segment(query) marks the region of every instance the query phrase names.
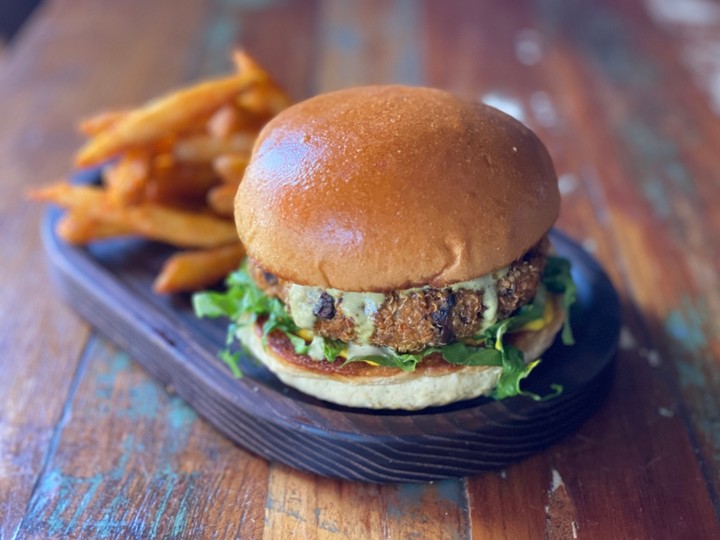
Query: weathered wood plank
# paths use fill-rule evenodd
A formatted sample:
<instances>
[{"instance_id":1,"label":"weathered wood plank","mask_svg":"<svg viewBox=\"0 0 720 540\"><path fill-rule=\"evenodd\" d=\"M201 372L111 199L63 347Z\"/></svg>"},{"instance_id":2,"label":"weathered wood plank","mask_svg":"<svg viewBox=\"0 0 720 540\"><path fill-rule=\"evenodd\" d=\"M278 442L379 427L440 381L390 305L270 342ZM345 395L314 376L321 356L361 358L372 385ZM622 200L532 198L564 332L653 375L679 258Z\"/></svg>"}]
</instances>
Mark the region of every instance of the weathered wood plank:
<instances>
[{"instance_id":1,"label":"weathered wood plank","mask_svg":"<svg viewBox=\"0 0 720 540\"><path fill-rule=\"evenodd\" d=\"M201 537L215 533L222 537L257 537L262 528L267 472L266 462L250 456L219 435L179 398L168 395L124 354L97 338L92 338L82 367L83 375L69 405L19 531L21 536L56 537L80 536L103 537L119 535L133 537Z\"/></svg>"},{"instance_id":2,"label":"weathered wood plank","mask_svg":"<svg viewBox=\"0 0 720 540\"><path fill-rule=\"evenodd\" d=\"M200 2L177 6L172 2L159 2L150 7L141 2L126 2L100 6L95 2L48 2L34 15L0 66L0 113L4 127L0 131L0 161L3 167L0 189L0 251L4 255L0 271L0 420L0 530L12 533L24 513L35 482L45 462L80 355L89 331L52 292L38 233L43 209L24 200L26 190L63 174L69 165L71 152L78 142L73 128L75 120L83 114L102 107L148 97L161 88L177 82L183 77L182 55L162 52L180 48L195 27ZM136 19L133 38L143 55L128 54L129 27L117 22ZM154 30L170 23L178 31L174 37ZM164 65L151 77L139 66ZM141 10L144 17L131 16Z\"/></svg>"},{"instance_id":3,"label":"weathered wood plank","mask_svg":"<svg viewBox=\"0 0 720 540\"><path fill-rule=\"evenodd\" d=\"M507 469L483 475L480 479L467 481L470 520L473 539L505 539L509 540L523 538L572 538L572 535L546 536L546 501L545 488L550 485L551 471L546 457L543 453Z\"/></svg>"},{"instance_id":4,"label":"weathered wood plank","mask_svg":"<svg viewBox=\"0 0 720 540\"><path fill-rule=\"evenodd\" d=\"M669 11L662 1L494 2L153 2L50 1L0 65L0 160L5 168L0 188L0 250L5 257L0 269L0 472L0 531L14 531L28 507L21 533L42 537L85 532L88 537L128 531L141 535L200 535L216 528L219 536L272 537L292 533L323 538L403 536L503 538L536 537L719 537L717 518L720 483L720 384L718 328L720 297L718 143L716 59L706 56L720 40L717 6L705 1ZM462 483L381 487L323 480L259 461L222 440L176 398L170 398L122 355L94 339L79 364L88 331L48 290L37 233L40 209L20 203L24 187L62 173L78 140L70 128L77 115L145 99L193 77L217 73L229 66L226 50L233 43L246 45L298 97L353 84L377 82L429 83L512 110L539 132L556 160L565 196L561 223L602 260L626 299L624 337L617 382L605 408L568 441L507 470Z\"/></svg>"},{"instance_id":5,"label":"weathered wood plank","mask_svg":"<svg viewBox=\"0 0 720 540\"><path fill-rule=\"evenodd\" d=\"M422 14L418 3L401 0L388 1L376 0L362 2L325 0L321 4L318 26L317 58L315 63L316 81L315 93L325 92L356 85L397 83L418 85L424 83L423 40L420 23Z\"/></svg>"},{"instance_id":6,"label":"weathered wood plank","mask_svg":"<svg viewBox=\"0 0 720 540\"><path fill-rule=\"evenodd\" d=\"M657 123L642 133L661 134L662 110L647 104L663 92L646 76L651 60L637 50L629 37L639 35L644 28L624 29L625 18L597 2L580 2L572 8L546 3L535 13L530 3L515 3L512 10L491 10L491 3L476 3L471 11L461 3L428 4L427 29L433 55L429 59L430 84L447 85L469 94L473 92L517 115L537 130L550 149L560 173L564 204L560 222L600 258L629 298L641 296L642 321L637 319L637 309L627 305L625 337L634 343L619 358L619 378L605 408L573 437L534 460L516 466L526 474L518 475L512 467L500 482L497 476L469 481L473 532L481 538L496 538L502 529L506 538L533 535L541 530L552 537L578 533L609 536L661 534L719 534L716 517L702 468L693 463L694 442L682 420L682 410L693 396L679 396L657 362L675 360L658 356L657 347L666 348L665 339L645 329L654 327L652 310L644 310L663 295L671 307L673 294L687 289L687 276L675 268L662 271L663 281L658 283L663 252L647 253L650 246L660 249L667 247L648 236L638 236L636 218L649 206L643 199L656 188L682 196L682 189L665 186L680 161L660 149L669 142L667 137L654 147L622 145L622 134L614 119ZM658 228L672 237L672 216L651 215L640 222L658 239ZM506 523L507 496L519 501L532 511L518 524ZM610 491L589 487L603 485L599 475L612 472L617 481ZM674 73L672 63L653 65L653 74ZM711 406L697 416L705 420L714 417ZM491 22L475 33L473 24L480 20ZM696 384L711 385L712 377L694 379ZM679 494L692 493L692 503ZM488 514L501 516L488 524ZM645 179L636 177L644 165ZM661 98L672 104L673 95ZM676 106L688 107L692 104L684 101Z\"/></svg>"},{"instance_id":7,"label":"weathered wood plank","mask_svg":"<svg viewBox=\"0 0 720 540\"><path fill-rule=\"evenodd\" d=\"M717 513L720 478L718 427L720 423L720 343L718 339L720 253L716 239L720 230L715 209L720 202L716 149L720 141L720 129L707 94L694 83L686 62L686 39L677 35L675 40L655 24L638 5L616 2L606 6L593 6L584 13L588 33L570 32L566 13L558 18L576 49L581 51L590 70L576 70L579 91L589 96L595 87L599 92L577 111L578 124L587 125L600 109L606 111L605 122L598 126L598 139L604 142L595 156L609 210L611 229L627 271L628 293L642 311L643 324L656 348L662 352L658 357L672 393L680 393L679 413L688 423L690 438L701 449L701 463ZM705 27L707 39L718 39L718 28ZM618 174L608 170L608 156L612 156ZM603 53L598 49L608 41L613 45Z\"/></svg>"},{"instance_id":8,"label":"weathered wood plank","mask_svg":"<svg viewBox=\"0 0 720 540\"><path fill-rule=\"evenodd\" d=\"M384 485L356 483L322 478L292 470L282 465L271 466L266 511L266 538L273 538L344 539L367 538L421 538L458 539L470 537L464 483L455 479L426 484L406 484Z\"/></svg>"}]
</instances>

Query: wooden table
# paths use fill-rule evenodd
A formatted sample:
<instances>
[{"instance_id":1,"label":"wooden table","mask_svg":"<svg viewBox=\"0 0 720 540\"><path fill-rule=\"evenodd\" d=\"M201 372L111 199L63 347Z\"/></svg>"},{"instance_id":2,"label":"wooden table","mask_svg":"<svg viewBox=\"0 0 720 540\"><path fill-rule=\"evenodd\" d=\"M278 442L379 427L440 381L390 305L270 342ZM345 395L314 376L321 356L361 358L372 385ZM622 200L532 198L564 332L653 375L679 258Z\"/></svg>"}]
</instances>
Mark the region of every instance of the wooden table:
<instances>
[{"instance_id":1,"label":"wooden table","mask_svg":"<svg viewBox=\"0 0 720 540\"><path fill-rule=\"evenodd\" d=\"M666 0L484 1L153 1L47 0L0 60L0 445L0 537L80 537L405 538L720 538L720 86L720 4L707 0L680 3ZM443 87L468 98L483 99L516 114L539 133L554 157L564 198L560 227L582 242L604 265L622 297L624 319L616 380L606 405L577 432L548 450L512 467L478 477L425 484L367 485L319 478L261 460L228 441L68 309L52 289L38 232L44 208L24 202L24 191L63 175L80 140L72 128L76 117L99 109L137 103L181 83L229 69L228 49L237 43L246 46L298 99L326 90L363 83L398 82Z\"/></svg>"}]
</instances>

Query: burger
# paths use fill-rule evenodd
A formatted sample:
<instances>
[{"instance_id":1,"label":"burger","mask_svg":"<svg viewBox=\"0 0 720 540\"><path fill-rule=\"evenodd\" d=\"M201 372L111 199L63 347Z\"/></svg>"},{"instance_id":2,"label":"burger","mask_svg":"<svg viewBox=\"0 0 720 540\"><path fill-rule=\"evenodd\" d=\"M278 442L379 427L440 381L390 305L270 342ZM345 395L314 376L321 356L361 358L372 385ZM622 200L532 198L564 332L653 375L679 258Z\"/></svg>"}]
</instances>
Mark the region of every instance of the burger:
<instances>
[{"instance_id":1,"label":"burger","mask_svg":"<svg viewBox=\"0 0 720 540\"><path fill-rule=\"evenodd\" d=\"M535 134L517 120L490 106L464 101L442 90L405 86L367 86L319 95L290 107L271 120L260 133L235 199L235 222L248 256L242 267L228 278L226 292L204 292L193 299L199 316L229 316L231 336L287 385L328 402L354 407L415 410L483 396L500 399L523 394L539 400L562 391L554 385L543 397L523 390L522 383L560 332L566 345L573 343L567 313L576 293L567 261L554 255L547 234L559 215L560 201L556 175L547 150ZM225 350L223 357L238 373L237 357Z\"/></svg>"}]
</instances>

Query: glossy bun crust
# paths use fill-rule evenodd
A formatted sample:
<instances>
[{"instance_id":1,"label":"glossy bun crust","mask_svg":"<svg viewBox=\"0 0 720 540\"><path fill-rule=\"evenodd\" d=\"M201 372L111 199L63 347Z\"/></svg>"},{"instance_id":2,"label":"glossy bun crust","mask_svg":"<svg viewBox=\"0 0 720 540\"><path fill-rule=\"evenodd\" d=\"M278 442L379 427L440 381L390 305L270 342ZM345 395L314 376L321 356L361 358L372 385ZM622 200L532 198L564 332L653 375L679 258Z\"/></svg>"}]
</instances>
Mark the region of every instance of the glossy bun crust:
<instances>
[{"instance_id":1,"label":"glossy bun crust","mask_svg":"<svg viewBox=\"0 0 720 540\"><path fill-rule=\"evenodd\" d=\"M478 277L500 268L521 256L547 232L558 216L560 202L555 171L546 149L532 131L511 117L491 107L463 101L446 92L434 89L398 86L372 86L347 89L318 96L290 107L270 121L260 134L234 204L238 232L248 252L265 269L294 283L352 291L380 291L426 285L437 287Z\"/></svg>"}]
</instances>

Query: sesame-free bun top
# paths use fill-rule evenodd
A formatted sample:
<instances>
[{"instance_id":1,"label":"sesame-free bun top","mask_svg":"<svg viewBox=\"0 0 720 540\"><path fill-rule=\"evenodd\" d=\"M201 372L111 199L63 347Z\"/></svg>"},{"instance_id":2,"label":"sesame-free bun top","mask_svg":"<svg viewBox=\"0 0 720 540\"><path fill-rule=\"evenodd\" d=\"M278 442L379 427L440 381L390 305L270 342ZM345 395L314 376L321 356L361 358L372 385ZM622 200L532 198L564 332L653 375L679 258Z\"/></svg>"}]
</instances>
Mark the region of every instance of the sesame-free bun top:
<instances>
[{"instance_id":1,"label":"sesame-free bun top","mask_svg":"<svg viewBox=\"0 0 720 540\"><path fill-rule=\"evenodd\" d=\"M298 284L353 291L380 291L426 285L438 287L479 277L509 264L524 253L546 233L558 217L560 201L555 172L548 152L533 132L513 118L489 106L463 101L442 90L400 86L367 86L319 95L290 107L273 118L260 133L235 200L235 216L239 235L249 254L266 270Z\"/></svg>"}]
</instances>

